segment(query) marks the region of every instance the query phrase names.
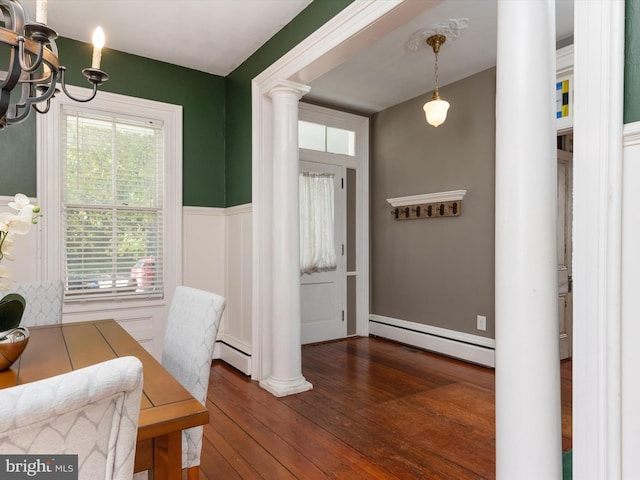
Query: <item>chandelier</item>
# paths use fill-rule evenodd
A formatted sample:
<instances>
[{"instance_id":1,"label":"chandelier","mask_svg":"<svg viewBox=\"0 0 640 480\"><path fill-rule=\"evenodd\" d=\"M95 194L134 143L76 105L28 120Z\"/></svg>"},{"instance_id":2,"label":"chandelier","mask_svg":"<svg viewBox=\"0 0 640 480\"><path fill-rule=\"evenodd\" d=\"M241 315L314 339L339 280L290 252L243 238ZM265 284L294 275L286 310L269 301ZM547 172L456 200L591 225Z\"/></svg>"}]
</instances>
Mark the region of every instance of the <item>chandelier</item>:
<instances>
[{"instance_id":1,"label":"chandelier","mask_svg":"<svg viewBox=\"0 0 640 480\"><path fill-rule=\"evenodd\" d=\"M101 28L97 28L93 36L94 47L91 67L83 69L82 73L93 86L93 93L88 98L76 98L68 92L65 83L65 67L60 65L57 47L55 41L58 37L58 33L47 25L47 0L37 0L35 22L31 18L28 12L20 0L0 0L0 22L4 21L4 26L0 26L0 43L8 46L8 55L4 55L6 48L2 50L1 62L6 62L6 70L0 70L0 129L25 120L29 115L31 107L39 113L45 113L49 110L50 100L58 91L58 84L69 98L79 102L88 102L95 97L99 85L108 80L108 74L100 70L101 50L104 45L104 34Z\"/></svg>"}]
</instances>

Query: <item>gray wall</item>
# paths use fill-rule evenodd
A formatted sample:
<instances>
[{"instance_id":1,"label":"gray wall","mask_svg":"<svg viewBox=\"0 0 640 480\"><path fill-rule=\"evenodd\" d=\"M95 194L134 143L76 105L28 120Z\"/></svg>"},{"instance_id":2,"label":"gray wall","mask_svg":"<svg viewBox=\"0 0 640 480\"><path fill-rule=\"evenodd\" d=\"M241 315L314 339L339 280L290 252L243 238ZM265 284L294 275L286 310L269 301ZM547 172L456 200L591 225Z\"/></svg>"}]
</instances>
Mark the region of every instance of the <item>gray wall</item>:
<instances>
[{"instance_id":1,"label":"gray wall","mask_svg":"<svg viewBox=\"0 0 640 480\"><path fill-rule=\"evenodd\" d=\"M372 119L371 206L371 311L375 314L493 338L494 334L494 200L495 130L495 69L493 68L439 89L441 96L452 104L446 122L436 129L426 123L421 105L430 99L431 93L413 99L376 114ZM466 189L460 217L409 220L399 221L393 219L387 198L454 190ZM476 329L476 315L486 315L488 329L484 333Z\"/></svg>"}]
</instances>

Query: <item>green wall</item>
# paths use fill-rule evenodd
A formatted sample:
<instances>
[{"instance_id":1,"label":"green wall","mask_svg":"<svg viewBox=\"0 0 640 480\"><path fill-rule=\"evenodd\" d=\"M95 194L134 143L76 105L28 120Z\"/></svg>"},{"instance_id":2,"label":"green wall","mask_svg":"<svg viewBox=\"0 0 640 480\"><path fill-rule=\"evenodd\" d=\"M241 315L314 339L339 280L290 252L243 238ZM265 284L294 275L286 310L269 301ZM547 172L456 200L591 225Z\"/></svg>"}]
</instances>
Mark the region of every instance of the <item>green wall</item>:
<instances>
[{"instance_id":1,"label":"green wall","mask_svg":"<svg viewBox=\"0 0 640 480\"><path fill-rule=\"evenodd\" d=\"M110 79L102 86L101 90L160 101L183 106L184 141L183 146L183 205L195 206L224 207L251 202L251 80L354 0L316 0L226 78L216 76L104 48L101 67L110 74ZM0 195L12 195L18 191L34 197L36 190L35 115L32 114L25 123L13 126L0 133L0 167L4 173L0 177ZM67 67L68 84L84 86L89 85L80 72L91 60L91 45L62 38L58 42L61 63Z\"/></svg>"},{"instance_id":2,"label":"green wall","mask_svg":"<svg viewBox=\"0 0 640 480\"><path fill-rule=\"evenodd\" d=\"M227 191L226 206L232 206L251 202L251 170L252 156L251 145L252 139L251 120L251 80L272 64L351 3L354 0L316 0L283 28L226 78L226 185Z\"/></svg>"},{"instance_id":3,"label":"green wall","mask_svg":"<svg viewBox=\"0 0 640 480\"><path fill-rule=\"evenodd\" d=\"M624 123L631 123L636 121L640 121L640 2L637 0L626 0L625 5L625 23L625 69L624 80L625 84L624 91Z\"/></svg>"},{"instance_id":4,"label":"green wall","mask_svg":"<svg viewBox=\"0 0 640 480\"><path fill-rule=\"evenodd\" d=\"M10 126L0 132L0 171L0 195L12 196L19 192L34 197L36 196L36 124L35 119L32 114L26 121L18 125Z\"/></svg>"},{"instance_id":5,"label":"green wall","mask_svg":"<svg viewBox=\"0 0 640 480\"><path fill-rule=\"evenodd\" d=\"M183 105L183 204L193 206L210 206L223 207L225 203L225 145L224 118L225 78L105 48L102 57L102 69L110 74L110 79L99 89L106 91L179 105ZM0 177L0 195L11 195L20 191L30 196L36 193L35 115L33 112L26 123L11 126L0 133L0 167L3 173ZM71 85L90 86L81 73L82 68L89 66L91 58L91 45L62 38L58 42L61 63L67 67L67 83Z\"/></svg>"},{"instance_id":6,"label":"green wall","mask_svg":"<svg viewBox=\"0 0 640 480\"><path fill-rule=\"evenodd\" d=\"M103 85L102 90L165 102L183 106L184 137L183 205L222 207L251 203L251 80L352 2L353 0L316 0L228 76L224 78L104 48L102 68L110 74L110 80ZM33 196L36 192L35 114L25 122L0 132L0 195L11 195L19 191ZM625 123L640 121L640 29L630 28L640 24L640 7L636 0L626 0ZM58 42L62 63L68 67L69 84L89 86L80 72L90 61L91 49L90 45L62 38Z\"/></svg>"}]
</instances>

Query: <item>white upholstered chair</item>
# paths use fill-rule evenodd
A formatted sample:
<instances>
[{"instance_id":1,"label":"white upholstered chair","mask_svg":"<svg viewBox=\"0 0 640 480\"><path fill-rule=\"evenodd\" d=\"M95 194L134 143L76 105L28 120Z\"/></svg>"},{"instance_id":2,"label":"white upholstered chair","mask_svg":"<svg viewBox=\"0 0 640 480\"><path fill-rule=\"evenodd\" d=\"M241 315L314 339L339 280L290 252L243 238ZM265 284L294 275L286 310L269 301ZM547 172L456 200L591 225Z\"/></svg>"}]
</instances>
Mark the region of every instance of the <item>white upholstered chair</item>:
<instances>
[{"instance_id":1,"label":"white upholstered chair","mask_svg":"<svg viewBox=\"0 0 640 480\"><path fill-rule=\"evenodd\" d=\"M38 454L47 455L78 454L78 478L84 480L130 480L133 475L138 420L142 390L142 364L136 357L122 357L54 377L18 386L0 390L0 451L4 454Z\"/></svg>"},{"instance_id":2,"label":"white upholstered chair","mask_svg":"<svg viewBox=\"0 0 640 480\"><path fill-rule=\"evenodd\" d=\"M63 282L59 280L49 281L16 284L12 291L21 295L25 298L26 304L22 318L21 325L29 327L33 326L55 324L62 322L62 312L64 292L64 287Z\"/></svg>"},{"instance_id":3,"label":"white upholstered chair","mask_svg":"<svg viewBox=\"0 0 640 480\"><path fill-rule=\"evenodd\" d=\"M225 307L225 298L216 294L180 285L176 289L169 311L163 349L162 364L194 397L204 405L206 401L214 344L223 311ZM202 443L203 427L199 426L184 431L182 442L182 467L187 469L189 479L198 478Z\"/></svg>"}]
</instances>

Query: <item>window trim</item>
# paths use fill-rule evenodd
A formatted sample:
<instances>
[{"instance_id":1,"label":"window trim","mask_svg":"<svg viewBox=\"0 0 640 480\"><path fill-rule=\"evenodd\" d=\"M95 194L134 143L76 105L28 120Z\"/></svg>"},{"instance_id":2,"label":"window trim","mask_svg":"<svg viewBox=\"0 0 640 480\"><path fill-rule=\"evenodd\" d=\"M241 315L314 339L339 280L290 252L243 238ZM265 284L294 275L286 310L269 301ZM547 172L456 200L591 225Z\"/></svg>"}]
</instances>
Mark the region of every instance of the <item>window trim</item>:
<instances>
[{"instance_id":1,"label":"window trim","mask_svg":"<svg viewBox=\"0 0 640 480\"><path fill-rule=\"evenodd\" d=\"M182 279L182 106L100 91L86 108L117 115L148 118L164 122L164 195L165 215L163 228L164 276L165 299L153 303L164 303ZM37 193L38 201L45 215L41 220L42 230L38 277L43 280L64 278L62 244L61 185L59 181L61 170L59 155L60 147L60 126L62 107L69 106L74 109L78 104L62 94L52 100L49 114L37 116ZM89 309L87 305L94 306L107 303L111 309L116 302L129 309L136 300L127 301L115 299L103 300L96 299L82 304L71 302L65 306L75 310ZM69 86L70 93L79 97L88 97L89 89Z\"/></svg>"}]
</instances>

